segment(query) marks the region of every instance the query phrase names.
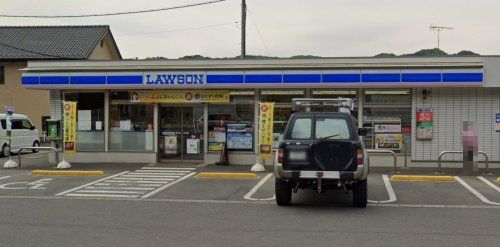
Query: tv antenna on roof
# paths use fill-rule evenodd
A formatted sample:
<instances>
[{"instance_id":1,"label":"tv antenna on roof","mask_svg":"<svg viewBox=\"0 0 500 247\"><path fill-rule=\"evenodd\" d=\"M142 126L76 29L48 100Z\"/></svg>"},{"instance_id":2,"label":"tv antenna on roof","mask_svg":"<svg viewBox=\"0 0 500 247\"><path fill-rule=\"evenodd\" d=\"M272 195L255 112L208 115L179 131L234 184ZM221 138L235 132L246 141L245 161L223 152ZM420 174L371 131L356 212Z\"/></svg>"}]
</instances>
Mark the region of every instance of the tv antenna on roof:
<instances>
[{"instance_id":1,"label":"tv antenna on roof","mask_svg":"<svg viewBox=\"0 0 500 247\"><path fill-rule=\"evenodd\" d=\"M444 30L450 30L454 29L452 27L436 26L435 26L431 24L430 26L430 30L433 31L437 31L437 45L438 43L437 47L439 51L440 49L440 32Z\"/></svg>"}]
</instances>

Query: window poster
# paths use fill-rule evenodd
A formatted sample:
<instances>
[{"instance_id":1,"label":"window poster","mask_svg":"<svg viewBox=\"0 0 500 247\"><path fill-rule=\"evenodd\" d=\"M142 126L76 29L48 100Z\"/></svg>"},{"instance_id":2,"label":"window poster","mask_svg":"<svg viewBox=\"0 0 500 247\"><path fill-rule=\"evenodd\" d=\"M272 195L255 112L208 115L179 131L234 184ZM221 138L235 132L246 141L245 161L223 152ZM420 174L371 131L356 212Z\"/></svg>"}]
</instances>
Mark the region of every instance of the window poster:
<instances>
[{"instance_id":1,"label":"window poster","mask_svg":"<svg viewBox=\"0 0 500 247\"><path fill-rule=\"evenodd\" d=\"M402 134L376 134L375 137L375 148L378 149L387 149L398 150L402 149L402 147L403 139Z\"/></svg>"},{"instance_id":2,"label":"window poster","mask_svg":"<svg viewBox=\"0 0 500 247\"><path fill-rule=\"evenodd\" d=\"M500 133L500 113L498 114L496 114L496 132L499 133Z\"/></svg>"},{"instance_id":3,"label":"window poster","mask_svg":"<svg viewBox=\"0 0 500 247\"><path fill-rule=\"evenodd\" d=\"M417 140L432 140L433 136L433 113L432 108L417 108L416 119L416 136Z\"/></svg>"},{"instance_id":4,"label":"window poster","mask_svg":"<svg viewBox=\"0 0 500 247\"><path fill-rule=\"evenodd\" d=\"M79 110L77 111L78 115L78 130L91 130L91 110Z\"/></svg>"},{"instance_id":5,"label":"window poster","mask_svg":"<svg viewBox=\"0 0 500 247\"><path fill-rule=\"evenodd\" d=\"M228 132L227 135L227 148L230 150L252 150L253 148L253 134L251 133L239 132Z\"/></svg>"}]
</instances>

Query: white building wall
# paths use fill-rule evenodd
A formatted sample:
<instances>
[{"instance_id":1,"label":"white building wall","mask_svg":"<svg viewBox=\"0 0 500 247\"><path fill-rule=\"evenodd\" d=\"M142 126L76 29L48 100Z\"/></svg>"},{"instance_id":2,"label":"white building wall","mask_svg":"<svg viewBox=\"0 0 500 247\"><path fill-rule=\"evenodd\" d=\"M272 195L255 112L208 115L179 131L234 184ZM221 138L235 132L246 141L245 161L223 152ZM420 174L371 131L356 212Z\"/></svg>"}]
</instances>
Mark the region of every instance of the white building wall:
<instances>
[{"instance_id":1,"label":"white building wall","mask_svg":"<svg viewBox=\"0 0 500 247\"><path fill-rule=\"evenodd\" d=\"M458 151L462 150L461 137L461 133L463 126L463 121L475 121L475 128L479 134L479 150L487 153L492 161L500 161L500 133L495 132L495 115L500 113L500 88L430 88L431 94L425 101L422 98L422 89L412 89L412 152L411 157L412 161L437 161L439 153L443 151ZM422 107L432 107L434 114L433 140L416 140L416 109ZM463 158L460 154L448 154L445 159L459 161Z\"/></svg>"}]
</instances>

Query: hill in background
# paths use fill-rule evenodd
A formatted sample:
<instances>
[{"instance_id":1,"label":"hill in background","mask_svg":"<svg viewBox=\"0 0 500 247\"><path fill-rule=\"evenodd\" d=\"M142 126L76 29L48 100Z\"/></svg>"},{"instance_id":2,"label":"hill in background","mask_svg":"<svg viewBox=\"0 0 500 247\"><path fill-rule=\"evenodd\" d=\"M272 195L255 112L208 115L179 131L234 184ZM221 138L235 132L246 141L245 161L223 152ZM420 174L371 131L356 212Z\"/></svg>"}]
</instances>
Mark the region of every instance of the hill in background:
<instances>
[{"instance_id":1,"label":"hill in background","mask_svg":"<svg viewBox=\"0 0 500 247\"><path fill-rule=\"evenodd\" d=\"M392 53L381 53L374 56L375 57L421 57L451 56L480 56L480 54L475 53L471 51L464 50L459 52L455 54L449 54L437 48L431 49L423 49L414 53L410 54L403 54L398 56ZM240 56L230 57L215 58L198 55L189 55L178 58L184 60L212 60L216 59L223 60L240 59ZM247 55L244 59L276 59L281 57L264 56L258 55ZM295 59L318 58L324 58L320 56L310 55L296 55L289 58ZM144 60L156 60L169 59L161 56L155 57L148 57Z\"/></svg>"}]
</instances>

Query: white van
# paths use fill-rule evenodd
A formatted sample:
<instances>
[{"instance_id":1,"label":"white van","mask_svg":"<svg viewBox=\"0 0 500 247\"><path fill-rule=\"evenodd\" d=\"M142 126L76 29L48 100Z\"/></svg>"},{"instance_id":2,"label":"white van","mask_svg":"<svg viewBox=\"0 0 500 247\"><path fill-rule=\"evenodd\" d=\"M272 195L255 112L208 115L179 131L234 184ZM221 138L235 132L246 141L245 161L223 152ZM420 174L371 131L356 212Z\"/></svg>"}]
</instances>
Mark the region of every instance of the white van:
<instances>
[{"instance_id":1,"label":"white van","mask_svg":"<svg viewBox=\"0 0 500 247\"><path fill-rule=\"evenodd\" d=\"M40 142L38 132L35 127L32 125L27 116L20 114L14 114L11 120L12 124L12 129L11 152L17 153L21 147L31 146L36 147L40 147ZM6 129L6 114L0 114L0 156L8 156L9 154L8 143ZM37 152L38 150L33 149L32 152Z\"/></svg>"}]
</instances>

